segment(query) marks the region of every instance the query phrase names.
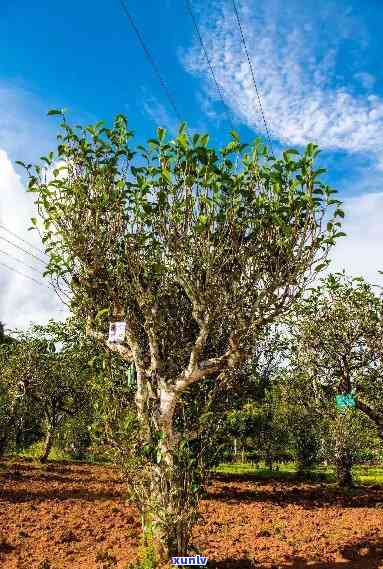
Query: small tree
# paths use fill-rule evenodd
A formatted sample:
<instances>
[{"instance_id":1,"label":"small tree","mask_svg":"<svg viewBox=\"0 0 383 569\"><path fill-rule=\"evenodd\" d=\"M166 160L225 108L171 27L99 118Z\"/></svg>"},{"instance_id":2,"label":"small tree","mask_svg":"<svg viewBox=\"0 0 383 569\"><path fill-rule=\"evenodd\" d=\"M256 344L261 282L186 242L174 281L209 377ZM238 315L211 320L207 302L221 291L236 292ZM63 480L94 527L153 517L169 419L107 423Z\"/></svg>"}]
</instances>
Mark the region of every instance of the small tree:
<instances>
[{"instance_id":1,"label":"small tree","mask_svg":"<svg viewBox=\"0 0 383 569\"><path fill-rule=\"evenodd\" d=\"M19 425L20 421L24 414L27 403L25 389L22 383L21 384L15 376L5 374L5 370L9 364L9 360L16 343L15 339L5 334L4 325L0 321L0 458L4 454L12 438L15 434Z\"/></svg>"},{"instance_id":2,"label":"small tree","mask_svg":"<svg viewBox=\"0 0 383 569\"><path fill-rule=\"evenodd\" d=\"M295 150L285 151L281 159L273 158L258 141L249 146L241 144L236 133L231 132L231 141L219 150L209 147L207 134L189 136L183 124L174 140L168 141L162 127L147 145L133 150L129 145L132 135L123 116L118 115L111 130L99 123L93 126L73 128L63 119L57 154L50 153L44 160L48 168L26 166L30 177L29 189L37 194L37 205L43 221L43 240L50 258L47 273L65 280L71 292L71 306L74 313L88 318L88 334L119 354L129 367L133 361L137 374L135 400L140 442L135 448L141 459L142 475L136 487L145 533L153 535L157 555L163 559L186 552L195 515L192 497L195 484L192 463L184 460L184 443L180 425L177 421L180 403L186 391L207 378L219 380L244 362L262 328L288 308L312 277L314 269L320 269L339 232L339 202L333 199L333 191L319 180L323 170L313 168L318 148L310 143L302 156ZM121 344L109 343L107 337L108 318L126 322L125 341ZM329 209L336 208L331 219Z\"/></svg>"},{"instance_id":3,"label":"small tree","mask_svg":"<svg viewBox=\"0 0 383 569\"><path fill-rule=\"evenodd\" d=\"M47 460L54 441L54 435L67 416L73 417L82 409L87 397L87 380L89 372L84 354L79 347L78 343L63 343L61 351L56 351L56 344L64 339L64 325L51 322L47 327L35 326L29 331L18 334L18 342L13 345L2 368L2 379L14 388L9 390L13 395L13 401L8 403L8 415L15 416L16 410L16 405L20 406L20 401L28 404L27 409L34 406L45 422L46 428L46 434L43 453L40 458L43 463Z\"/></svg>"},{"instance_id":4,"label":"small tree","mask_svg":"<svg viewBox=\"0 0 383 569\"><path fill-rule=\"evenodd\" d=\"M298 467L298 474L305 476L319 460L319 455L322 434L325 427L325 421L328 404L323 398L318 398L310 376L298 372L289 366L279 375L277 389L281 412L280 422L288 432L291 445L294 451Z\"/></svg>"},{"instance_id":5,"label":"small tree","mask_svg":"<svg viewBox=\"0 0 383 569\"><path fill-rule=\"evenodd\" d=\"M373 293L372 287L361 278L350 279L342 273L329 276L303 300L297 305L292 317L293 325L292 329L295 341L295 353L293 357L296 367L305 374L315 389L321 391L328 399L332 399L332 406L334 411L336 396L349 395L354 397L356 407L374 422L381 436L383 432L383 408L381 398L383 384L381 340L382 336L382 308L381 299ZM337 470L339 474L339 482L349 484L351 480L352 452L347 450L347 434L345 430L350 413L339 411L335 423L336 427L334 432L338 435L338 451L336 455Z\"/></svg>"}]
</instances>

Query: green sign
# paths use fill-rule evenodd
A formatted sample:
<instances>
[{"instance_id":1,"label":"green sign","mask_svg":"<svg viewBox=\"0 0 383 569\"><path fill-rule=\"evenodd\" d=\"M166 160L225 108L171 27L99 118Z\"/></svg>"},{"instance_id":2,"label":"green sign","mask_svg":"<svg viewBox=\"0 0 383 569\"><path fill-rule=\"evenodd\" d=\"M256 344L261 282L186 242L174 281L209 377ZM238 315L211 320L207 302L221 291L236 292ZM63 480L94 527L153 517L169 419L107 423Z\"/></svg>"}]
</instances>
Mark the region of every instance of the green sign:
<instances>
[{"instance_id":1,"label":"green sign","mask_svg":"<svg viewBox=\"0 0 383 569\"><path fill-rule=\"evenodd\" d=\"M354 396L351 394L339 394L341 395L336 395L336 404L337 408L355 408L356 406L356 402Z\"/></svg>"}]
</instances>

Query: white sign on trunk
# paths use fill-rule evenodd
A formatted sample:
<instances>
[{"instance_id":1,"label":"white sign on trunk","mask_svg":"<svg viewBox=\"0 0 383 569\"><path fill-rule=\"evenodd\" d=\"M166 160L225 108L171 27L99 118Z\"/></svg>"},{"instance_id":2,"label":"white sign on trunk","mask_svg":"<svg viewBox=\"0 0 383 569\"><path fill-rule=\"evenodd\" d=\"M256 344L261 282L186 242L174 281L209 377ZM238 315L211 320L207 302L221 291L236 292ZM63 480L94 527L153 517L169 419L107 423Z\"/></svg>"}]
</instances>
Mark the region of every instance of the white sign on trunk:
<instances>
[{"instance_id":1,"label":"white sign on trunk","mask_svg":"<svg viewBox=\"0 0 383 569\"><path fill-rule=\"evenodd\" d=\"M114 343L121 343L123 342L125 338L126 323L127 322L124 321L120 322L111 322L109 328L109 336L108 341Z\"/></svg>"}]
</instances>

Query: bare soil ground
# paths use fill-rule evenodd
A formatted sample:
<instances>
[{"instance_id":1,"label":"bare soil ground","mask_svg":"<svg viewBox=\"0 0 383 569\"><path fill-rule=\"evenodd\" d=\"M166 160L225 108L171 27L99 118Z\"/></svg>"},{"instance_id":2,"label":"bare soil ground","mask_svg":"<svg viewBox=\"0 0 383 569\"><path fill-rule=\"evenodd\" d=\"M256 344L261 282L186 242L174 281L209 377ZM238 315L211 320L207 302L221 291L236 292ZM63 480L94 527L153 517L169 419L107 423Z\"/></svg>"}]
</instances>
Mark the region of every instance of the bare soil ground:
<instances>
[{"instance_id":1,"label":"bare soil ground","mask_svg":"<svg viewBox=\"0 0 383 569\"><path fill-rule=\"evenodd\" d=\"M383 569L383 487L364 487L348 494L338 492L328 485L248 480L221 475L212 483L206 498L201 501L202 522L195 528L193 542L200 553L209 557L209 567L220 569L306 569ZM136 508L125 502L124 487L116 469L109 467L68 463L51 463L42 468L25 461L3 461L0 465L0 568L12 569L125 569L128 563L136 560L140 541L140 523Z\"/></svg>"}]
</instances>

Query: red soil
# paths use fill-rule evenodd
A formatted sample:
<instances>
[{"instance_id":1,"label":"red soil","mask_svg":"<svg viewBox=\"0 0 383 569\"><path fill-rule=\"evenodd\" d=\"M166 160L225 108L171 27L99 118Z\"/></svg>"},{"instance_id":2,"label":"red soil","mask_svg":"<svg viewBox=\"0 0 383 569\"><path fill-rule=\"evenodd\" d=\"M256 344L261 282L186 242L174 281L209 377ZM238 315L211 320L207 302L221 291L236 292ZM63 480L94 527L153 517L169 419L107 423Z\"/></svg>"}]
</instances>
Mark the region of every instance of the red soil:
<instances>
[{"instance_id":1,"label":"red soil","mask_svg":"<svg viewBox=\"0 0 383 569\"><path fill-rule=\"evenodd\" d=\"M200 554L210 558L209 567L220 569L236 568L241 569L383 569L383 488L362 488L348 496L323 485L242 481L228 478L215 480L206 499L201 501L202 522L195 528L193 542ZM53 463L40 468L28 462L0 462L0 568L12 569L126 569L128 563L136 560L140 541L140 522L136 509L125 501L123 484L115 468L78 464Z\"/></svg>"}]
</instances>

